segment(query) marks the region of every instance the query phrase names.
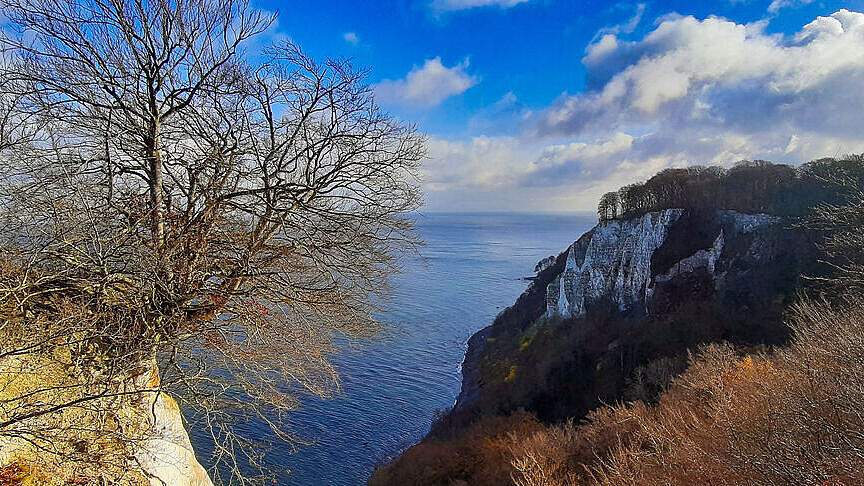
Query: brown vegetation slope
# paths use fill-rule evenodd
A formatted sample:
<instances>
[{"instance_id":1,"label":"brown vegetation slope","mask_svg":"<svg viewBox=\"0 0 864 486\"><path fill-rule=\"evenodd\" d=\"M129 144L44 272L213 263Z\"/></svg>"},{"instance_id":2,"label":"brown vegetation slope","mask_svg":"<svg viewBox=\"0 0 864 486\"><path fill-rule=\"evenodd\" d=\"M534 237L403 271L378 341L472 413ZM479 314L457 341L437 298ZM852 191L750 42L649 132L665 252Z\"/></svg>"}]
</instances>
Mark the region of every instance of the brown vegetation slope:
<instances>
[{"instance_id":1,"label":"brown vegetation slope","mask_svg":"<svg viewBox=\"0 0 864 486\"><path fill-rule=\"evenodd\" d=\"M509 433L505 439L514 469L513 479L518 486L587 484L678 485L808 484L843 485L864 484L864 304L848 300L837 308L820 301L797 305L792 323L796 333L791 345L772 354L756 353L743 356L727 345L711 345L692 357L689 369L675 380L654 408L641 402L594 411L584 425L567 424L550 427L532 434Z\"/></svg>"},{"instance_id":2,"label":"brown vegetation slope","mask_svg":"<svg viewBox=\"0 0 864 486\"><path fill-rule=\"evenodd\" d=\"M483 418L447 438L432 438L408 450L395 467L379 469L369 484L383 484L562 486L583 484L602 485L710 484L714 485L785 484L853 485L864 482L864 302L846 297L837 305L822 301L806 301L793 307L790 324L795 333L790 346L769 352L762 349L743 350L727 344L710 344L690 356L688 370L673 380L654 406L640 401L594 410L579 426L572 421L545 427L527 412Z\"/></svg>"}]
</instances>

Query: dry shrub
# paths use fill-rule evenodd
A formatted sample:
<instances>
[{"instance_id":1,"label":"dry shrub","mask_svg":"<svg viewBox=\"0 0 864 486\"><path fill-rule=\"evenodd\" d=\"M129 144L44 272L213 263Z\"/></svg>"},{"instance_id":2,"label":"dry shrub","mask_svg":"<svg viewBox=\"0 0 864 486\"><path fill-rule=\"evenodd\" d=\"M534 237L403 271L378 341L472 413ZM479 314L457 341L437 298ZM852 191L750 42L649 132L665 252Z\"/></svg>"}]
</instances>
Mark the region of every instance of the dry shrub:
<instances>
[{"instance_id":1,"label":"dry shrub","mask_svg":"<svg viewBox=\"0 0 864 486\"><path fill-rule=\"evenodd\" d=\"M29 474L27 468L18 463L14 463L1 467L0 468L0 486L16 486L21 485L24 480Z\"/></svg>"},{"instance_id":2,"label":"dry shrub","mask_svg":"<svg viewBox=\"0 0 864 486\"><path fill-rule=\"evenodd\" d=\"M410 448L392 463L377 469L368 484L372 486L393 485L407 486L416 485L434 485L449 486L453 485L494 486L511 483L510 477L514 470L510 463L511 456L509 449L511 443L510 434L529 436L543 427L532 414L517 411L514 415L484 417L455 435L425 440L421 443Z\"/></svg>"},{"instance_id":3,"label":"dry shrub","mask_svg":"<svg viewBox=\"0 0 864 486\"><path fill-rule=\"evenodd\" d=\"M561 486L573 480L574 473L568 468L569 464L570 450L578 447L579 437L571 422L563 426L551 428L547 430L535 433L523 438L514 433L510 434L511 443L509 449L515 458L512 464L515 470L512 478L518 486Z\"/></svg>"},{"instance_id":4,"label":"dry shrub","mask_svg":"<svg viewBox=\"0 0 864 486\"><path fill-rule=\"evenodd\" d=\"M554 426L528 436L511 434L515 484L522 486L554 486L575 484L638 485L854 484L864 484L864 304L849 299L836 308L823 301L801 303L794 308L792 323L796 335L791 345L770 355L762 353L743 356L728 345L710 345L691 358L691 366L661 397L656 407L645 406L642 402L599 410L589 415L589 422L576 428L571 424Z\"/></svg>"},{"instance_id":5,"label":"dry shrub","mask_svg":"<svg viewBox=\"0 0 864 486\"><path fill-rule=\"evenodd\" d=\"M584 466L590 464L598 458L606 455L634 435L639 425L631 416L611 407L604 407L591 412L581 426L571 421L560 425L548 427L529 435L510 433L508 449L514 459L512 463L515 469L512 480L517 486L561 486L585 482L590 475L590 470ZM642 402L636 402L628 411L639 414L644 413L647 408Z\"/></svg>"}]
</instances>

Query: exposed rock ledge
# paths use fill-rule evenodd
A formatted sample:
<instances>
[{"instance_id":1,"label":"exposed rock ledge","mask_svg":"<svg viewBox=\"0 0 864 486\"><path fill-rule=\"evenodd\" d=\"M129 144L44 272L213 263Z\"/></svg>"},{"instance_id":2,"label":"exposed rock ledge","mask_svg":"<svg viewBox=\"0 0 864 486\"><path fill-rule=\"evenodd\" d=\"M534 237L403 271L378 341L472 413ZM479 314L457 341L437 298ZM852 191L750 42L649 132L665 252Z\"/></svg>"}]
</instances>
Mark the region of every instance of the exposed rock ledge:
<instances>
[{"instance_id":1,"label":"exposed rock ledge","mask_svg":"<svg viewBox=\"0 0 864 486\"><path fill-rule=\"evenodd\" d=\"M207 472L197 461L177 402L165 393L154 391L142 391L132 395L134 399L121 401L115 415L120 429L144 431L131 451L135 462L140 466L140 471L130 470L123 474L123 485L142 486L214 486ZM27 472L21 479L22 484L62 485L81 480L61 462L44 456L23 438L0 436L0 467L24 467ZM4 359L0 366L0 400L4 390L34 385L28 376L41 376L36 388L58 383L45 382L63 374L52 373L50 360L13 358ZM160 381L156 360L143 364L143 372L125 382L126 391L158 390ZM70 407L53 419L54 425L82 423L81 429L86 431L89 417ZM116 468L119 464L102 464L99 468ZM106 447L104 440L98 445L94 443L93 447ZM98 475L104 471L93 471ZM80 439L89 442L85 436Z\"/></svg>"},{"instance_id":2,"label":"exposed rock ledge","mask_svg":"<svg viewBox=\"0 0 864 486\"><path fill-rule=\"evenodd\" d=\"M166 393L146 393L142 405L150 409L147 416L151 432L141 444L135 455L136 459L150 478L150 485L155 486L213 486L205 469L198 463L187 432L184 427L181 412L176 401ZM154 362L149 371L140 378L148 389L157 388L159 383L158 369Z\"/></svg>"}]
</instances>

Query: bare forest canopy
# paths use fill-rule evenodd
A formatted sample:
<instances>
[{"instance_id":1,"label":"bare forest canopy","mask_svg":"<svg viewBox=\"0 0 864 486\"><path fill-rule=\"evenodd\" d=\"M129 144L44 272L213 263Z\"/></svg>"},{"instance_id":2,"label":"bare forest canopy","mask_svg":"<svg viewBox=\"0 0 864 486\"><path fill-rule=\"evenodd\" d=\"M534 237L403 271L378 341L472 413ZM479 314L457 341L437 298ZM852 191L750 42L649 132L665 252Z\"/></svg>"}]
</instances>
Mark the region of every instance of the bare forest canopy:
<instances>
[{"instance_id":1,"label":"bare forest canopy","mask_svg":"<svg viewBox=\"0 0 864 486\"><path fill-rule=\"evenodd\" d=\"M327 358L336 350L335 337L366 338L382 328L375 316L388 292L388 277L399 270L399 255L420 244L406 215L422 206L418 175L427 140L414 126L379 109L363 71L344 59L313 59L292 42L265 45L276 15L253 8L247 0L7 0L1 5L0 62L0 358L15 356L27 362L70 356L60 364L79 379L65 401L54 387L2 398L17 405L0 411L0 438L23 436L39 447L54 450L59 462L93 464L93 457L65 445L69 436L40 422L83 403L97 410L95 424L102 427L113 410L104 397L127 385L145 363L159 362L160 388L176 396L191 425L212 436L211 471L217 480L247 481L245 465L262 466L260 442L242 426L245 418L256 417L270 425L264 441L294 441L285 417L298 405L298 394L330 395L339 388L338 376Z\"/></svg>"},{"instance_id":2,"label":"bare forest canopy","mask_svg":"<svg viewBox=\"0 0 864 486\"><path fill-rule=\"evenodd\" d=\"M848 194L848 189L864 187L864 155L852 155L841 158L823 158L797 166L761 161L742 161L728 169L716 166L697 166L665 169L644 182L627 185L602 196L598 204L598 216L601 221L639 216L649 212L675 208L690 209L726 209L749 213L765 213L783 216L806 216L811 209L820 204L840 204Z\"/></svg>"}]
</instances>

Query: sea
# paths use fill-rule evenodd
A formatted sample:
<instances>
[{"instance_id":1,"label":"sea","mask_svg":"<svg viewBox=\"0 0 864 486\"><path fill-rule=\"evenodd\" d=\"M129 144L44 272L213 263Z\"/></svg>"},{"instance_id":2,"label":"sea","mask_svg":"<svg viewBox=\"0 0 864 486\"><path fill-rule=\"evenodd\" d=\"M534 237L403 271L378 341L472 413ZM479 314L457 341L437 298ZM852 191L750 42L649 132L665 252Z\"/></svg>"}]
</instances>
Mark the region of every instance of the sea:
<instances>
[{"instance_id":1,"label":"sea","mask_svg":"<svg viewBox=\"0 0 864 486\"><path fill-rule=\"evenodd\" d=\"M538 260L562 252L597 221L593 213L558 215L526 214L423 213L417 216L417 231L425 243L418 255L409 255L402 260L403 272L392 277L393 295L387 303L388 312L379 316L389 329L370 342L356 344L331 358L342 379L342 393L328 400L302 396L302 408L291 415L292 431L309 443L294 453L288 445L269 451L268 462L291 473L279 475L275 484L306 486L363 486L374 469L422 439L438 412L453 405L461 386L461 364L470 335L488 325L526 289ZM191 430L193 445L204 439ZM207 457L199 457L206 467Z\"/></svg>"}]
</instances>

